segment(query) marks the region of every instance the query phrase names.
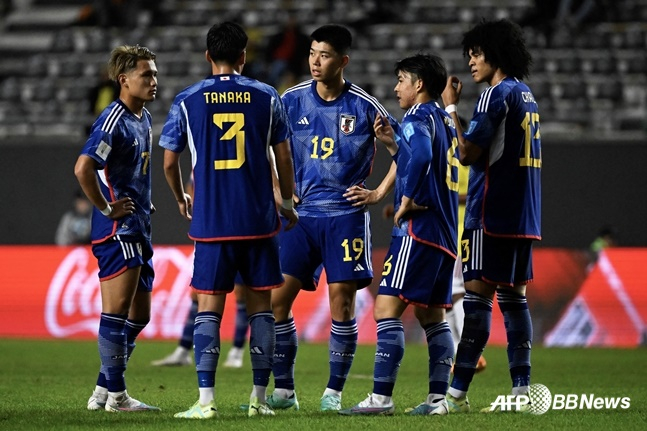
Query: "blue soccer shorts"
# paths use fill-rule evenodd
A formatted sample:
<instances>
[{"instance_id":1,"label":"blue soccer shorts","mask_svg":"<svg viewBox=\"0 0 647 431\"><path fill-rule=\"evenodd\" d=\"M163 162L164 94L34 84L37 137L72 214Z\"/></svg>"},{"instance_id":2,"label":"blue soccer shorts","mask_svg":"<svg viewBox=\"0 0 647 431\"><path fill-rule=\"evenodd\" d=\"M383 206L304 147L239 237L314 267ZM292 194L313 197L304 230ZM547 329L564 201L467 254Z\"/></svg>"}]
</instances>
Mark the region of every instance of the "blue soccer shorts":
<instances>
[{"instance_id":1,"label":"blue soccer shorts","mask_svg":"<svg viewBox=\"0 0 647 431\"><path fill-rule=\"evenodd\" d=\"M465 229L461 242L461 251L464 281L481 280L489 284L505 286L513 286L524 285L533 280L532 255L532 248L533 240L525 238L509 238L497 237L485 234L482 229Z\"/></svg>"},{"instance_id":2,"label":"blue soccer shorts","mask_svg":"<svg viewBox=\"0 0 647 431\"><path fill-rule=\"evenodd\" d=\"M384 262L382 277L378 290L378 294L398 297L408 303L423 307L432 307L451 308L451 292L455 258L438 248L416 241L411 236L402 236L400 237L392 237L391 243Z\"/></svg>"},{"instance_id":3,"label":"blue soccer shorts","mask_svg":"<svg viewBox=\"0 0 647 431\"><path fill-rule=\"evenodd\" d=\"M137 291L151 292L153 287L154 271L152 259L153 253L152 245L150 241L128 238L117 235L97 244L92 244L92 252L98 261L99 273L99 280L103 281L115 278L130 268L142 267L141 268Z\"/></svg>"},{"instance_id":4,"label":"blue soccer shorts","mask_svg":"<svg viewBox=\"0 0 647 431\"><path fill-rule=\"evenodd\" d=\"M371 258L370 217L369 212L359 212L335 217L300 217L299 222L295 227L288 231L282 231L280 235L280 254L283 273L301 280L303 290L316 290L316 285L312 282L318 267L323 263L328 283L355 281L358 288L366 287L371 283L373 275Z\"/></svg>"},{"instance_id":5,"label":"blue soccer shorts","mask_svg":"<svg viewBox=\"0 0 647 431\"><path fill-rule=\"evenodd\" d=\"M206 242L197 241L195 245L193 275L191 283L191 287L199 293L212 294L225 294L233 291L235 282L240 281L251 290L267 290L279 287L284 284L279 258L278 241L277 237L260 239L228 241Z\"/></svg>"}]
</instances>

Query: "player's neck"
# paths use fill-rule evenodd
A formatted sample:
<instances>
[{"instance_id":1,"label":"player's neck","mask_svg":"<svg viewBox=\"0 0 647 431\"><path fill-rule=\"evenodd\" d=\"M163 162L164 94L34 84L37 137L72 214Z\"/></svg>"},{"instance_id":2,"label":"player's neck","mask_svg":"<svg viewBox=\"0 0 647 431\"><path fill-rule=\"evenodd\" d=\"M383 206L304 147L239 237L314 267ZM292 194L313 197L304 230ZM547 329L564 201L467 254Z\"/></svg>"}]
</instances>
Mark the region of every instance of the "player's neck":
<instances>
[{"instance_id":1,"label":"player's neck","mask_svg":"<svg viewBox=\"0 0 647 431\"><path fill-rule=\"evenodd\" d=\"M228 64L224 62L218 62L216 63L212 63L212 75L220 75L237 74L241 74L242 67L235 65Z\"/></svg>"},{"instance_id":2,"label":"player's neck","mask_svg":"<svg viewBox=\"0 0 647 431\"><path fill-rule=\"evenodd\" d=\"M507 75L500 69L496 69L496 70L493 75L488 82L489 86L493 86L497 84L507 77Z\"/></svg>"},{"instance_id":3,"label":"player's neck","mask_svg":"<svg viewBox=\"0 0 647 431\"><path fill-rule=\"evenodd\" d=\"M145 102L140 99L135 98L127 96L120 96L120 99L122 102L136 117L141 118L142 116L144 106Z\"/></svg>"},{"instance_id":4,"label":"player's neck","mask_svg":"<svg viewBox=\"0 0 647 431\"><path fill-rule=\"evenodd\" d=\"M428 94L427 92L421 92L423 93L418 93L415 100L416 104L422 104L432 102L433 100Z\"/></svg>"},{"instance_id":5,"label":"player's neck","mask_svg":"<svg viewBox=\"0 0 647 431\"><path fill-rule=\"evenodd\" d=\"M341 75L338 80L333 81L329 82L325 82L321 81L317 82L316 89L318 94L323 100L327 101L331 101L336 99L340 96L343 91L345 86L345 81Z\"/></svg>"}]
</instances>

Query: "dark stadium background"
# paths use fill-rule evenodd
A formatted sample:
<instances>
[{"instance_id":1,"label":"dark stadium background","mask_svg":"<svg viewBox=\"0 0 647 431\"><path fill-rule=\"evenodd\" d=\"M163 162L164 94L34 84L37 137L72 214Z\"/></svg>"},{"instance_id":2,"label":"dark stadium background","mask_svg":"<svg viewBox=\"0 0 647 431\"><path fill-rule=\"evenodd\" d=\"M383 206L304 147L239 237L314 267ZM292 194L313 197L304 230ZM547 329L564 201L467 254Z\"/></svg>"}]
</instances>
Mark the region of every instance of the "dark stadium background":
<instances>
[{"instance_id":1,"label":"dark stadium background","mask_svg":"<svg viewBox=\"0 0 647 431\"><path fill-rule=\"evenodd\" d=\"M77 184L72 169L85 137L85 128L92 120L85 95L113 47L122 43L147 45L158 53L159 85L158 100L148 105L153 115L155 143L174 94L206 73L203 55L205 30L217 20L238 18L257 33L260 56L267 37L277 31L287 11L291 11L307 32L328 21L351 25L356 41L345 77L371 91L397 119L402 117L392 92L395 81L391 71L395 60L423 49L438 53L447 60L448 70L465 81L465 89L459 113L468 119L480 89L472 83L459 47L461 34L481 17L507 17L521 22L533 8L533 0L474 1L470 0L407 0L385 15L371 1L331 2L323 0L230 2L199 0L166 0L158 2L165 21L144 11L130 28L107 28L77 24L88 1L13 0L13 10L6 10L7 1L0 5L0 203L0 244L52 244L59 217L70 207ZM525 27L535 66L529 82L541 109L543 156L543 247L587 248L602 225L614 225L621 246L647 246L647 205L644 201L647 179L643 167L647 158L645 127L647 112L647 0L625 0L594 17L575 31L556 30L549 43L539 26ZM162 175L162 151L155 145L153 156L153 201L159 211L153 216L155 244L187 244L186 227ZM387 247L391 222L382 218L382 206L392 201L392 197L371 209L374 247ZM370 187L375 186L391 162L379 145ZM183 156L187 176L189 153Z\"/></svg>"}]
</instances>

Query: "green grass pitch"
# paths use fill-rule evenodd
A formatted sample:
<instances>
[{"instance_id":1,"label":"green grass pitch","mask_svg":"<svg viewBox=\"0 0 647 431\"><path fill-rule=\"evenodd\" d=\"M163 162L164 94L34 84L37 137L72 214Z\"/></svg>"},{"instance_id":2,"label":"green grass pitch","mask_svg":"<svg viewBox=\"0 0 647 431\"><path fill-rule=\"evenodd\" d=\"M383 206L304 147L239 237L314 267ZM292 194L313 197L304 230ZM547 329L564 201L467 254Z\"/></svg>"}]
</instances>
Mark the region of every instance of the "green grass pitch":
<instances>
[{"instance_id":1,"label":"green grass pitch","mask_svg":"<svg viewBox=\"0 0 647 431\"><path fill-rule=\"evenodd\" d=\"M509 394L510 388L505 348L488 347L485 352L489 367L483 373L476 375L469 394L473 412L439 417L409 417L403 411L422 402L427 392L427 366L426 345L408 344L394 393L396 412L393 417L346 417L318 411L320 398L328 378L328 346L302 343L299 348L296 370L296 384L302 410L277 411L276 417L248 418L239 405L248 401L252 385L248 356L244 368L235 370L220 368L217 373L216 394L219 418L205 421L172 418L174 413L189 408L197 399L196 373L193 367L161 368L149 366L150 361L169 354L175 346L173 342L140 341L129 364L126 376L129 393L138 399L161 408L162 412L128 413L114 414L102 411L86 411L86 402L94 386L99 364L96 341L45 340L0 340L0 430L116 430L127 429L140 431L253 430L276 431L325 430L361 431L418 430L542 430L647 430L647 349L550 349L538 347L533 349L533 383L543 383L555 394L593 394L597 397L630 397L631 403L628 409L604 410L550 410L544 415L504 414L479 414L478 410L489 405L499 395ZM374 346L360 346L343 395L343 407L350 407L365 398L372 389L372 377ZM224 354L229 346L223 345Z\"/></svg>"}]
</instances>

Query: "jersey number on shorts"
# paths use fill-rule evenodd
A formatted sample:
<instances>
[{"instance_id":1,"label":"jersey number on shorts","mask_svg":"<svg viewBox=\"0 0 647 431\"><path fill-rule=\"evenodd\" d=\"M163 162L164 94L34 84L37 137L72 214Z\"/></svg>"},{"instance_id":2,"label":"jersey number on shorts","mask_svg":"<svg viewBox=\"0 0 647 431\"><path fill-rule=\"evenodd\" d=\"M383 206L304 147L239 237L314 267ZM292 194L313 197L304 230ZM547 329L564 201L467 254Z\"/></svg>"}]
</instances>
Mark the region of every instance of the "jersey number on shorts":
<instances>
[{"instance_id":1,"label":"jersey number on shorts","mask_svg":"<svg viewBox=\"0 0 647 431\"><path fill-rule=\"evenodd\" d=\"M463 240L461 241L461 245L462 251L461 249L462 262L467 262L470 258L470 249L469 240Z\"/></svg>"},{"instance_id":2,"label":"jersey number on shorts","mask_svg":"<svg viewBox=\"0 0 647 431\"><path fill-rule=\"evenodd\" d=\"M343 261L346 262L354 260L358 260L362 255L364 251L364 243L363 239L359 238L354 238L351 243L347 238L340 244L344 249L344 256ZM351 255L351 248L355 255L354 258Z\"/></svg>"},{"instance_id":3,"label":"jersey number on shorts","mask_svg":"<svg viewBox=\"0 0 647 431\"><path fill-rule=\"evenodd\" d=\"M234 140L236 147L236 159L218 160L214 161L214 170L229 169L238 169L245 163L245 132L242 130L245 124L245 116L241 113L218 113L213 115L213 123L224 131L224 123L232 123L230 127L226 130L219 141L229 141Z\"/></svg>"},{"instance_id":4,"label":"jersey number on shorts","mask_svg":"<svg viewBox=\"0 0 647 431\"><path fill-rule=\"evenodd\" d=\"M393 257L393 255L390 255L385 261L383 265L383 269L382 276L388 276L390 273L392 269L392 265L391 261Z\"/></svg>"}]
</instances>

